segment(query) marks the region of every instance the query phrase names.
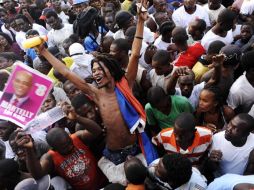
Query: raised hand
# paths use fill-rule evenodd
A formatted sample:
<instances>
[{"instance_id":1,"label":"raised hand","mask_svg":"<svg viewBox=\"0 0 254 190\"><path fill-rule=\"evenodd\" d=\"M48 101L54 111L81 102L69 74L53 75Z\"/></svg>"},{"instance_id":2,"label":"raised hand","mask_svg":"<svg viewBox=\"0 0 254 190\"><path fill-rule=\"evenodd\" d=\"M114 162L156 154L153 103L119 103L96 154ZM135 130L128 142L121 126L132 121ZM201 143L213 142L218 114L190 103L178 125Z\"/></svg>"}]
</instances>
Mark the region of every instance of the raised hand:
<instances>
[{"instance_id":1,"label":"raised hand","mask_svg":"<svg viewBox=\"0 0 254 190\"><path fill-rule=\"evenodd\" d=\"M14 132L16 137L15 140L16 143L18 147L22 148L26 148L31 149L34 147L33 141L30 135L26 134L25 132L20 129L19 129Z\"/></svg>"},{"instance_id":2,"label":"raised hand","mask_svg":"<svg viewBox=\"0 0 254 190\"><path fill-rule=\"evenodd\" d=\"M227 56L223 54L219 54L212 57L212 64L208 65L209 69L210 68L220 67L223 63L226 57Z\"/></svg>"},{"instance_id":3,"label":"raised hand","mask_svg":"<svg viewBox=\"0 0 254 190\"><path fill-rule=\"evenodd\" d=\"M185 66L183 67L179 67L174 71L173 76L177 78L181 76L188 75L189 74L188 70L189 72L189 68Z\"/></svg>"},{"instance_id":4,"label":"raised hand","mask_svg":"<svg viewBox=\"0 0 254 190\"><path fill-rule=\"evenodd\" d=\"M141 20L146 21L148 19L148 15L147 11L148 7L149 4L148 4L147 0L141 0L141 3L137 3L136 6L137 4L137 13L138 19L143 19Z\"/></svg>"},{"instance_id":5,"label":"raised hand","mask_svg":"<svg viewBox=\"0 0 254 190\"><path fill-rule=\"evenodd\" d=\"M77 115L74 109L71 105L66 102L62 102L58 103L58 106L62 107L61 108L65 113L67 118L71 120L75 120L77 119Z\"/></svg>"}]
</instances>

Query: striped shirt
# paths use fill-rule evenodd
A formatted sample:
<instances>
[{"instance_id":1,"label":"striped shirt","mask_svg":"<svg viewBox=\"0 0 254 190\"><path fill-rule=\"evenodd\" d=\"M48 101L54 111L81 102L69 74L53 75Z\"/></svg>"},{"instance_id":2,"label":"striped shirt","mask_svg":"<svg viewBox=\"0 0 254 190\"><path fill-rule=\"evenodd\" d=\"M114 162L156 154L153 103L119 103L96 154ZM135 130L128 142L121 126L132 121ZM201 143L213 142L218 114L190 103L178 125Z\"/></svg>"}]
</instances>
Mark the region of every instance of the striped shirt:
<instances>
[{"instance_id":1,"label":"striped shirt","mask_svg":"<svg viewBox=\"0 0 254 190\"><path fill-rule=\"evenodd\" d=\"M152 138L153 143L158 146L163 146L167 153L179 153L184 155L190 159L192 163L197 163L202 155L207 151L210 146L212 142L212 133L210 130L203 127L196 127L197 130L196 130L194 139L192 145L185 150L182 149L177 145L175 136L173 130L174 132L173 128L168 128L161 131L157 136Z\"/></svg>"}]
</instances>

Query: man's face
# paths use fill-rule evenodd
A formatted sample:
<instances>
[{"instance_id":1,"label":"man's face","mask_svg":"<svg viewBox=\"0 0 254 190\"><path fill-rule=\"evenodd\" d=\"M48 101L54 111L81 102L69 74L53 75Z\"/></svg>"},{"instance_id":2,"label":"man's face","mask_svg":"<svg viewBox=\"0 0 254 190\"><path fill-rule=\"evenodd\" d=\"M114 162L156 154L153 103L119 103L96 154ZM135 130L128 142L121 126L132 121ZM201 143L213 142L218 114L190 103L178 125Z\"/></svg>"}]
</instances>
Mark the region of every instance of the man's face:
<instances>
[{"instance_id":1,"label":"man's face","mask_svg":"<svg viewBox=\"0 0 254 190\"><path fill-rule=\"evenodd\" d=\"M181 147L181 148L191 145L192 143L191 141L193 140L194 132L194 131L187 130L183 128L178 127L175 123L174 128L174 134L176 141L177 145Z\"/></svg>"},{"instance_id":2,"label":"man's face","mask_svg":"<svg viewBox=\"0 0 254 190\"><path fill-rule=\"evenodd\" d=\"M237 116L233 118L227 125L225 132L225 139L231 142L232 141L234 141L240 139L247 134L245 134L245 129L246 129L242 121L241 121Z\"/></svg>"},{"instance_id":3,"label":"man's face","mask_svg":"<svg viewBox=\"0 0 254 190\"><path fill-rule=\"evenodd\" d=\"M170 69L167 67L171 67L172 69L172 65L168 64L170 65L163 65L161 64L157 61L152 60L152 67L154 68L157 75L163 75Z\"/></svg>"},{"instance_id":4,"label":"man's face","mask_svg":"<svg viewBox=\"0 0 254 190\"><path fill-rule=\"evenodd\" d=\"M54 9L58 12L62 11L61 10L61 1L59 0L52 0L52 5Z\"/></svg>"},{"instance_id":5,"label":"man's face","mask_svg":"<svg viewBox=\"0 0 254 190\"><path fill-rule=\"evenodd\" d=\"M100 64L97 62L96 61L93 65L92 70L92 75L94 79L98 86L98 88L102 88L107 86L110 82L111 80L111 76L109 71L101 61Z\"/></svg>"},{"instance_id":6,"label":"man's face","mask_svg":"<svg viewBox=\"0 0 254 190\"><path fill-rule=\"evenodd\" d=\"M155 174L161 181L166 182L167 182L168 178L167 180L167 172L162 161L162 158L161 158L155 169Z\"/></svg>"},{"instance_id":7,"label":"man's face","mask_svg":"<svg viewBox=\"0 0 254 190\"><path fill-rule=\"evenodd\" d=\"M8 18L8 16L5 12L1 11L0 14L0 19L4 22L6 22Z\"/></svg>"},{"instance_id":8,"label":"man's face","mask_svg":"<svg viewBox=\"0 0 254 190\"><path fill-rule=\"evenodd\" d=\"M25 163L26 159L26 151L22 148L18 147L17 142L16 144L15 140L10 140L9 143L13 151L18 157L18 158L20 161L24 161Z\"/></svg>"},{"instance_id":9,"label":"man's face","mask_svg":"<svg viewBox=\"0 0 254 190\"><path fill-rule=\"evenodd\" d=\"M9 61L5 58L4 57L0 57L0 69L4 69L10 66L10 65Z\"/></svg>"},{"instance_id":10,"label":"man's face","mask_svg":"<svg viewBox=\"0 0 254 190\"><path fill-rule=\"evenodd\" d=\"M65 86L64 85L64 90L67 94L67 95L70 99L71 100L77 95L82 93L81 90L80 90L73 84L71 83L69 84Z\"/></svg>"},{"instance_id":11,"label":"man's face","mask_svg":"<svg viewBox=\"0 0 254 190\"><path fill-rule=\"evenodd\" d=\"M81 12L85 10L88 6L88 4L86 3L82 3L74 5L73 6L73 10L76 15L80 14Z\"/></svg>"},{"instance_id":12,"label":"man's face","mask_svg":"<svg viewBox=\"0 0 254 190\"><path fill-rule=\"evenodd\" d=\"M67 155L71 153L72 153L72 152L74 148L74 146L71 138L67 135L66 136L62 136L64 137L55 142L53 146L54 150L58 152L62 155Z\"/></svg>"},{"instance_id":13,"label":"man's face","mask_svg":"<svg viewBox=\"0 0 254 190\"><path fill-rule=\"evenodd\" d=\"M113 14L114 12L114 5L112 4L111 6L111 3L107 3L105 7L102 7L102 10L104 15L109 14Z\"/></svg>"},{"instance_id":14,"label":"man's face","mask_svg":"<svg viewBox=\"0 0 254 190\"><path fill-rule=\"evenodd\" d=\"M208 5L209 9L214 10L216 10L220 8L220 6L221 0L209 0L208 3Z\"/></svg>"},{"instance_id":15,"label":"man's face","mask_svg":"<svg viewBox=\"0 0 254 190\"><path fill-rule=\"evenodd\" d=\"M231 22L223 23L222 26L223 31L228 31L232 29L234 24L234 21Z\"/></svg>"},{"instance_id":16,"label":"man's face","mask_svg":"<svg viewBox=\"0 0 254 190\"><path fill-rule=\"evenodd\" d=\"M169 103L170 100L169 99L166 95L164 98L159 101L155 106L154 104L154 108L155 108L159 111L166 115L168 115L170 113L171 109L171 107Z\"/></svg>"},{"instance_id":17,"label":"man's face","mask_svg":"<svg viewBox=\"0 0 254 190\"><path fill-rule=\"evenodd\" d=\"M6 141L10 138L9 137L14 130L15 129L11 126L10 125L7 121L0 121L0 139L4 140L2 141Z\"/></svg>"},{"instance_id":18,"label":"man's face","mask_svg":"<svg viewBox=\"0 0 254 190\"><path fill-rule=\"evenodd\" d=\"M3 3L3 8L4 8L8 11L12 9L14 6L14 2L13 4L12 0L4 0Z\"/></svg>"},{"instance_id":19,"label":"man's face","mask_svg":"<svg viewBox=\"0 0 254 190\"><path fill-rule=\"evenodd\" d=\"M193 77L188 75L184 76L180 76L178 81L179 85L179 86L181 90L182 95L186 97L187 98L189 98L192 92L194 85Z\"/></svg>"},{"instance_id":20,"label":"man's face","mask_svg":"<svg viewBox=\"0 0 254 190\"><path fill-rule=\"evenodd\" d=\"M90 1L90 5L98 10L100 10L101 6L101 1L99 0L92 0L94 1Z\"/></svg>"},{"instance_id":21,"label":"man's face","mask_svg":"<svg viewBox=\"0 0 254 190\"><path fill-rule=\"evenodd\" d=\"M20 4L20 8L27 8L28 6L27 2L25 1L27 0L20 0L19 3Z\"/></svg>"},{"instance_id":22,"label":"man's face","mask_svg":"<svg viewBox=\"0 0 254 190\"><path fill-rule=\"evenodd\" d=\"M110 31L114 30L114 25L115 25L113 16L106 16L105 19L105 24L109 30L112 30Z\"/></svg>"},{"instance_id":23,"label":"man's face","mask_svg":"<svg viewBox=\"0 0 254 190\"><path fill-rule=\"evenodd\" d=\"M61 24L59 18L56 18L52 16L50 18L46 18L46 22L52 29L57 30L61 29Z\"/></svg>"},{"instance_id":24,"label":"man's face","mask_svg":"<svg viewBox=\"0 0 254 190\"><path fill-rule=\"evenodd\" d=\"M166 12L167 10L167 2L164 0L156 0L154 3L154 7L157 13L158 12Z\"/></svg>"},{"instance_id":25,"label":"man's face","mask_svg":"<svg viewBox=\"0 0 254 190\"><path fill-rule=\"evenodd\" d=\"M18 72L15 77L13 81L13 86L15 95L19 98L26 97L29 92L32 86L32 75L30 73L22 72Z\"/></svg>"},{"instance_id":26,"label":"man's face","mask_svg":"<svg viewBox=\"0 0 254 190\"><path fill-rule=\"evenodd\" d=\"M118 48L116 44L112 43L110 47L110 54L119 62L121 62L122 58L122 56L121 52Z\"/></svg>"},{"instance_id":27,"label":"man's face","mask_svg":"<svg viewBox=\"0 0 254 190\"><path fill-rule=\"evenodd\" d=\"M96 121L96 111L94 106L88 103L83 105L75 111L77 112L77 113L83 117L85 117L94 121Z\"/></svg>"},{"instance_id":28,"label":"man's face","mask_svg":"<svg viewBox=\"0 0 254 190\"><path fill-rule=\"evenodd\" d=\"M16 19L15 21L16 27L20 30L24 32L27 32L29 30L29 26L28 23L27 23L22 19Z\"/></svg>"},{"instance_id":29,"label":"man's face","mask_svg":"<svg viewBox=\"0 0 254 190\"><path fill-rule=\"evenodd\" d=\"M247 25L243 25L241 29L241 37L242 41L246 42L247 43L251 37L253 33L252 32L251 27Z\"/></svg>"},{"instance_id":30,"label":"man's face","mask_svg":"<svg viewBox=\"0 0 254 190\"><path fill-rule=\"evenodd\" d=\"M56 106L56 101L53 96L52 94L49 94L47 98L43 104L41 110L42 112L46 112L46 111L51 109Z\"/></svg>"},{"instance_id":31,"label":"man's face","mask_svg":"<svg viewBox=\"0 0 254 190\"><path fill-rule=\"evenodd\" d=\"M184 0L184 6L187 11L190 11L195 10L196 4L196 0Z\"/></svg>"},{"instance_id":32,"label":"man's face","mask_svg":"<svg viewBox=\"0 0 254 190\"><path fill-rule=\"evenodd\" d=\"M7 42L6 38L1 35L0 36L0 46L5 47L8 45L8 40Z\"/></svg>"}]
</instances>

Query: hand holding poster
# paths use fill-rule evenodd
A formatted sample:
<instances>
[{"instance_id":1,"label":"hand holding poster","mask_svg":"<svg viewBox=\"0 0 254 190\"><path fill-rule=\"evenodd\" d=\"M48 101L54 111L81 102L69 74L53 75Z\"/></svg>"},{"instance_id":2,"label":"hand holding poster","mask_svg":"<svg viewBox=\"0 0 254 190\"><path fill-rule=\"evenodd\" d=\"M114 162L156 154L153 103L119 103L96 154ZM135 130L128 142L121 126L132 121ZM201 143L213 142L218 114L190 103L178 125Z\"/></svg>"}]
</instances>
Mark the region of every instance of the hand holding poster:
<instances>
[{"instance_id":1,"label":"hand holding poster","mask_svg":"<svg viewBox=\"0 0 254 190\"><path fill-rule=\"evenodd\" d=\"M24 128L26 124L34 118L40 109L43 102L48 95L53 85L51 80L41 73L27 66L22 63L16 63L15 66L2 95L0 99L0 119L8 120Z\"/></svg>"}]
</instances>

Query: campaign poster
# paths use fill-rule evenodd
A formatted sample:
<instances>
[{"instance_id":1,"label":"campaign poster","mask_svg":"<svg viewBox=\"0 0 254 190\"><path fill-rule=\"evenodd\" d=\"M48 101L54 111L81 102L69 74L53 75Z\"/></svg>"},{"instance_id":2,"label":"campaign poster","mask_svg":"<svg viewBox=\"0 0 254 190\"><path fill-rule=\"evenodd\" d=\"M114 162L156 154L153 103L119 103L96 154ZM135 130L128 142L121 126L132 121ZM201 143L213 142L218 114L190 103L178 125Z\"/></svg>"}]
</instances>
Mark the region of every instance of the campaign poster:
<instances>
[{"instance_id":1,"label":"campaign poster","mask_svg":"<svg viewBox=\"0 0 254 190\"><path fill-rule=\"evenodd\" d=\"M23 128L24 128L26 124L34 118L39 111L41 106L48 95L53 86L53 82L46 76L39 72L31 68L20 62L15 64L2 95L0 98L0 119L8 120L14 123Z\"/></svg>"}]
</instances>

